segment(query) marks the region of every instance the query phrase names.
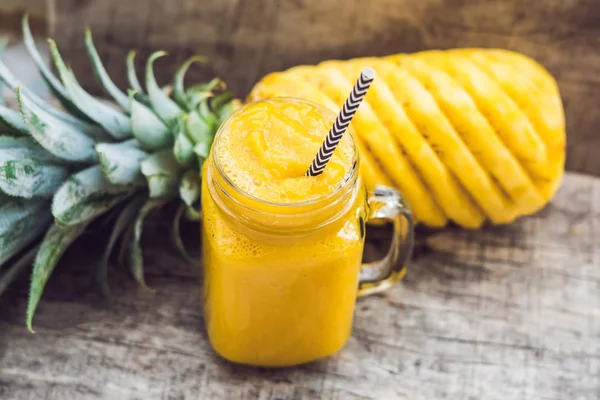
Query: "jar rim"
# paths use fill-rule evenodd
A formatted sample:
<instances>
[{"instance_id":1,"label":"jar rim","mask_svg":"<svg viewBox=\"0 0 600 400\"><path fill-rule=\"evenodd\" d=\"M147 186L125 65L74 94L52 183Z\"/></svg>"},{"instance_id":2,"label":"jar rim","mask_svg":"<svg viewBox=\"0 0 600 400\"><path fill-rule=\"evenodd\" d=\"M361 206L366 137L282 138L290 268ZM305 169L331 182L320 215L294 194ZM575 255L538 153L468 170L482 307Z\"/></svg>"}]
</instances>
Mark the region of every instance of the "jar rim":
<instances>
[{"instance_id":1,"label":"jar rim","mask_svg":"<svg viewBox=\"0 0 600 400\"><path fill-rule=\"evenodd\" d=\"M218 157L211 157L212 160L221 179L232 189L239 195L253 202L284 210L290 210L317 205L321 203L326 204L334 200L339 196L344 197L346 193L351 191L358 179L359 161L359 154L355 136L352 127L349 127L345 134L350 136L353 152L352 165L336 189L326 194L311 200L291 203L283 203L268 201L248 193L235 184L225 172L220 163ZM227 118L218 129L213 142L213 149L216 147L223 131L234 117L252 105L270 101L288 101L308 104L319 109L326 114L329 114L335 118L335 113L321 105L311 101L299 98L284 96L277 96L248 103L231 114ZM226 193L225 187L220 189Z\"/></svg>"}]
</instances>

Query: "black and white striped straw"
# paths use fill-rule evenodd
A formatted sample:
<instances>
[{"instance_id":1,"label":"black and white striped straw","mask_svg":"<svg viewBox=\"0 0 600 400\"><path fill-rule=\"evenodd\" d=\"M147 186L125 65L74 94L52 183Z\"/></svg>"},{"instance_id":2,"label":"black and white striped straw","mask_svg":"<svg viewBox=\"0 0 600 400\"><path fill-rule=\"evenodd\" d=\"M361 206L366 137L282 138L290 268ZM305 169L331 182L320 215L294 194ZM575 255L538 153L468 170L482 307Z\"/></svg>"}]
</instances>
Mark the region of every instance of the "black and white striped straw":
<instances>
[{"instance_id":1,"label":"black and white striped straw","mask_svg":"<svg viewBox=\"0 0 600 400\"><path fill-rule=\"evenodd\" d=\"M341 140L360 104L364 98L375 76L374 69L367 67L362 70L361 74L344 104L319 151L306 172L306 176L317 176L321 174L332 156L337 146Z\"/></svg>"}]
</instances>

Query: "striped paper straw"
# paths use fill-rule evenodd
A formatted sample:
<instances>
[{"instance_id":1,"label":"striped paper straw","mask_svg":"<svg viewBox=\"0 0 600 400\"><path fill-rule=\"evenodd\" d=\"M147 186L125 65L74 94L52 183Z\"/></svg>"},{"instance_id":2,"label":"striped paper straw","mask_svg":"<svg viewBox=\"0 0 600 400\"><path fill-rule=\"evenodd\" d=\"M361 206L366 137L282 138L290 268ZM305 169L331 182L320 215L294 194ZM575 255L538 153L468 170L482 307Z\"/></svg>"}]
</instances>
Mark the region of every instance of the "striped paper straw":
<instances>
[{"instance_id":1,"label":"striped paper straw","mask_svg":"<svg viewBox=\"0 0 600 400\"><path fill-rule=\"evenodd\" d=\"M342 109L338 115L325 140L311 164L305 175L308 176L317 176L321 174L332 156L337 146L341 140L360 104L364 98L375 76L374 69L367 67L362 70L361 74L344 104Z\"/></svg>"}]
</instances>

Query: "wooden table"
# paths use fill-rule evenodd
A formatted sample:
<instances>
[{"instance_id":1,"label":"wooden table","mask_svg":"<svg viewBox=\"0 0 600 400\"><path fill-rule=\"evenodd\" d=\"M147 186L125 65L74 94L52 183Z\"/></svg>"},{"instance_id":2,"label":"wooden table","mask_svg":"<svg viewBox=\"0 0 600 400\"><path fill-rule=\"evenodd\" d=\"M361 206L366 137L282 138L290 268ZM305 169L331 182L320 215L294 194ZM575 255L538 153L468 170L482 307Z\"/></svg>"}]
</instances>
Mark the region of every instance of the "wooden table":
<instances>
[{"instance_id":1,"label":"wooden table","mask_svg":"<svg viewBox=\"0 0 600 400\"><path fill-rule=\"evenodd\" d=\"M81 250L69 253L54 275L35 319L36 335L28 334L23 324L27 282L17 286L0 299L0 399L328 399L523 399L592 400L600 397L600 179L579 175L568 175L557 198L542 213L505 227L469 232L453 228L435 233L421 233L410 270L403 282L384 294L359 300L353 334L346 347L337 356L301 367L278 370L257 369L232 365L218 358L211 350L204 333L196 273L163 246L146 246L149 284L158 290L154 295L140 291L124 272L112 271L112 284L119 303L113 310L101 306L97 296L89 288L89 261L81 261ZM94 240L85 238L79 246L91 245Z\"/></svg>"}]
</instances>

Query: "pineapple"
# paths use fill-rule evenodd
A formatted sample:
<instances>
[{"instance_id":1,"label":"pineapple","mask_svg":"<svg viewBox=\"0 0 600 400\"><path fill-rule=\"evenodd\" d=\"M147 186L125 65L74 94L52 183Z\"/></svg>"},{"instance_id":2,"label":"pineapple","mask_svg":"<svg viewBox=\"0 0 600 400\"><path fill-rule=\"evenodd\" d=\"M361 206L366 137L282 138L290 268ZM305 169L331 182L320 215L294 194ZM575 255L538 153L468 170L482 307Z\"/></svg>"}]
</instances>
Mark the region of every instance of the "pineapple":
<instances>
[{"instance_id":1,"label":"pineapple","mask_svg":"<svg viewBox=\"0 0 600 400\"><path fill-rule=\"evenodd\" d=\"M564 114L557 85L551 75L533 60L514 52L492 49L459 49L444 51L427 51L409 55L402 54L381 58L363 58L344 61L326 61L314 66L300 66L267 75L253 89L247 99L251 101L274 96L303 97L338 111L354 81L364 66L372 66L378 75L352 123L356 132L362 158L363 175L367 184L391 184L402 192L411 205L417 220L427 226L442 227L451 222L467 228L478 228L486 221L496 224L508 223L520 216L536 212L550 200L556 191L563 173L565 157L565 129Z\"/></svg>"},{"instance_id":2,"label":"pineapple","mask_svg":"<svg viewBox=\"0 0 600 400\"><path fill-rule=\"evenodd\" d=\"M185 258L178 227L181 217L200 220L199 199L200 167L208 154L218 126L241 102L225 91L223 82L217 79L185 89L184 76L191 65L204 59L193 56L177 70L172 87L159 87L153 73L153 63L166 53L157 51L147 59L144 91L135 72L135 52L130 52L126 61L129 89L124 93L112 82L99 58L88 30L84 40L96 75L113 102L97 99L84 90L63 60L54 41L48 41L58 78L45 64L33 41L26 16L23 21L24 44L62 108L55 108L17 81L7 67L0 62L0 81L16 91L19 111L0 105L0 294L21 272L33 264L26 324L31 331L34 313L50 275L63 252L96 218L109 212L116 217L103 255L93 269L100 291L110 299L106 275L108 257L119 242L121 251L128 251L132 275L145 288L140 240L144 219L153 210L176 198L180 203L171 235ZM565 145L564 115L556 82L547 71L528 57L505 50L464 49L325 62L315 66L300 66L265 76L250 92L248 102L279 95L306 98L338 112L362 68L372 66L379 74L352 122L361 156L361 171L367 184L394 186L404 193L418 221L429 227L442 227L451 222L467 228L478 228L487 221L500 225L541 209L556 192L564 169Z\"/></svg>"},{"instance_id":3,"label":"pineapple","mask_svg":"<svg viewBox=\"0 0 600 400\"><path fill-rule=\"evenodd\" d=\"M218 79L184 89L184 78L189 66L203 59L194 57L185 62L175 74L172 88L159 87L153 73L153 63L166 53L157 51L147 60L145 79L146 92L142 88L134 69L135 53L131 52L127 59L127 72L131 88L126 92L121 91L109 77L97 54L90 31L86 32L85 43L97 77L113 100L112 104L92 96L79 85L76 78L63 61L55 43L50 40L49 45L59 78L45 65L34 42L25 16L23 23L24 42L32 58L63 109L55 108L19 82L4 64L0 63L0 81L16 91L19 111L0 105L0 284L0 294L18 274L33 263L30 293L27 311L27 326L31 330L34 313L50 275L63 252L95 218L112 210L118 212L104 254L95 267L94 274L103 294L111 296L106 280L107 261L112 249L120 239L122 249L128 249L132 274L141 285L145 287L140 242L144 219L149 212L176 198L182 202L175 220L174 239L179 249L184 252L178 228L179 219L183 216L199 220L199 168L207 156L217 128L239 103L230 93L225 92L223 83Z\"/></svg>"}]
</instances>

